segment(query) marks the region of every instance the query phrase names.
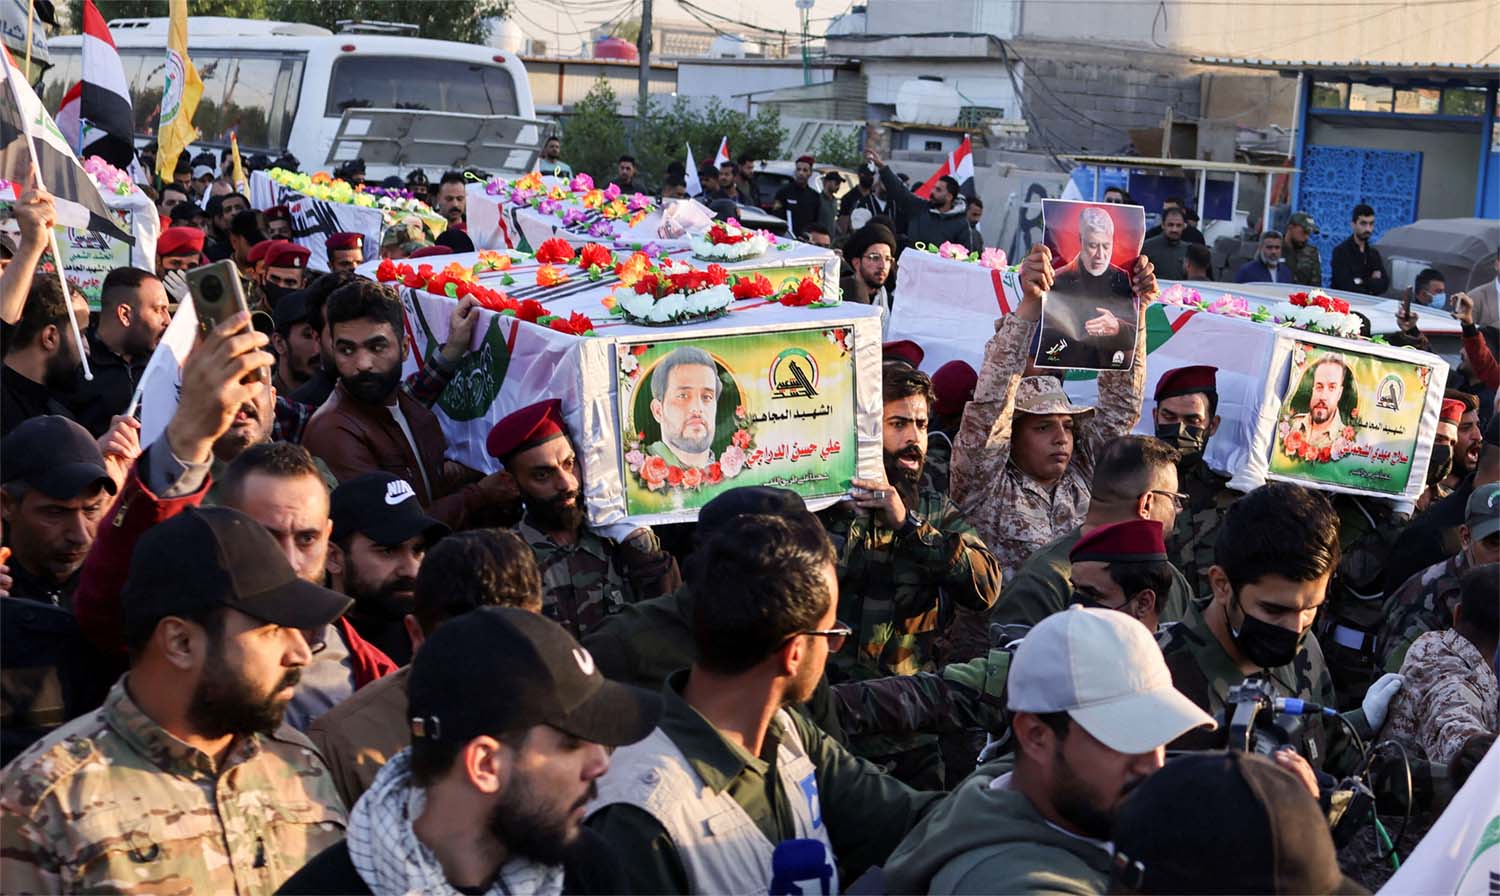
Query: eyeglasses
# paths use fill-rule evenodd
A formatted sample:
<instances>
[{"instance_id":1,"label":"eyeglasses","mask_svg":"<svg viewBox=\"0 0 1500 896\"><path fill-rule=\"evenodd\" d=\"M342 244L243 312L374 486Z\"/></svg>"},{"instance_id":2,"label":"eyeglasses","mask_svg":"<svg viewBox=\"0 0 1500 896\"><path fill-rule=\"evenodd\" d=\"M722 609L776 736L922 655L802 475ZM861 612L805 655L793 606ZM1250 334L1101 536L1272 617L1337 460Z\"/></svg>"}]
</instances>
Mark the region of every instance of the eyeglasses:
<instances>
[{"instance_id":1,"label":"eyeglasses","mask_svg":"<svg viewBox=\"0 0 1500 896\"><path fill-rule=\"evenodd\" d=\"M1184 493L1156 489L1148 490L1148 494L1156 494L1171 498L1176 510L1182 510L1190 496Z\"/></svg>"},{"instance_id":2,"label":"eyeglasses","mask_svg":"<svg viewBox=\"0 0 1500 896\"><path fill-rule=\"evenodd\" d=\"M893 258L888 255L883 255L876 253L870 253L862 256L866 261L874 263L884 264L888 265L893 264Z\"/></svg>"},{"instance_id":3,"label":"eyeglasses","mask_svg":"<svg viewBox=\"0 0 1500 896\"><path fill-rule=\"evenodd\" d=\"M788 638L800 636L810 636L827 638L830 651L836 653L840 650L849 636L853 634L853 629L847 624L837 621L834 628L823 630L808 630L796 632Z\"/></svg>"}]
</instances>

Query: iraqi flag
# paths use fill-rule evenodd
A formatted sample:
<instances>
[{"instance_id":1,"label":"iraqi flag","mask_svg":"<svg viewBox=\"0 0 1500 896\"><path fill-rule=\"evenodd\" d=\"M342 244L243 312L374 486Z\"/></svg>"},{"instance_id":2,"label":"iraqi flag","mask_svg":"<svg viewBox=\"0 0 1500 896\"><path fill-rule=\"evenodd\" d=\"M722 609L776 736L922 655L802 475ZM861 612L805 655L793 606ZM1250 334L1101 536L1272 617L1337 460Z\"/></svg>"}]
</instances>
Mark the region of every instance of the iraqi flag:
<instances>
[{"instance_id":1,"label":"iraqi flag","mask_svg":"<svg viewBox=\"0 0 1500 896\"><path fill-rule=\"evenodd\" d=\"M0 70L0 90L5 98L0 101L0 178L14 183L18 194L32 182L33 164L40 183L53 194L57 224L79 230L102 232L133 247L134 237L120 228L114 215L104 202L93 182L82 168L67 141L7 52Z\"/></svg>"},{"instance_id":2,"label":"iraqi flag","mask_svg":"<svg viewBox=\"0 0 1500 896\"><path fill-rule=\"evenodd\" d=\"M974 170L971 154L971 139L966 136L956 150L948 155L947 159L927 181L913 191L914 195L926 199L936 183L942 176L950 176L958 181L961 193L967 195L972 194Z\"/></svg>"},{"instance_id":3,"label":"iraqi flag","mask_svg":"<svg viewBox=\"0 0 1500 896\"><path fill-rule=\"evenodd\" d=\"M59 109L57 124L79 155L97 155L116 167L126 170L135 156L133 140L134 124L128 85L121 60L105 21L91 0L84 0L81 70L83 78L67 92Z\"/></svg>"},{"instance_id":4,"label":"iraqi flag","mask_svg":"<svg viewBox=\"0 0 1500 896\"><path fill-rule=\"evenodd\" d=\"M716 168L730 161L730 153L727 141L727 135L722 137L714 159L714 164Z\"/></svg>"}]
</instances>

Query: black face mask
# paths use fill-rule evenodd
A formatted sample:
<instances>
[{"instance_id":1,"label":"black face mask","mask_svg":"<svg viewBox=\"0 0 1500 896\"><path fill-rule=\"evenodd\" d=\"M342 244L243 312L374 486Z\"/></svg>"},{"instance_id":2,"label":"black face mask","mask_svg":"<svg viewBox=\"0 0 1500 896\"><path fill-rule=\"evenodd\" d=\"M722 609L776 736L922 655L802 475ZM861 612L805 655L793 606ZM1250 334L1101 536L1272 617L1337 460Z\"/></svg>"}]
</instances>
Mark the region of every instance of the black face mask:
<instances>
[{"instance_id":1,"label":"black face mask","mask_svg":"<svg viewBox=\"0 0 1500 896\"><path fill-rule=\"evenodd\" d=\"M1207 432L1205 427L1188 425L1181 422L1169 424L1157 424L1155 434L1157 439L1162 441L1179 451L1185 458L1201 454L1206 446Z\"/></svg>"},{"instance_id":2,"label":"black face mask","mask_svg":"<svg viewBox=\"0 0 1500 896\"><path fill-rule=\"evenodd\" d=\"M1235 644L1247 659L1263 669L1275 668L1291 663L1299 650L1302 638L1301 634L1264 621L1250 615L1240 605L1243 621L1239 628L1230 627L1231 636Z\"/></svg>"},{"instance_id":3,"label":"black face mask","mask_svg":"<svg viewBox=\"0 0 1500 896\"><path fill-rule=\"evenodd\" d=\"M266 281L262 287L268 303L273 308L285 296L297 290Z\"/></svg>"},{"instance_id":4,"label":"black face mask","mask_svg":"<svg viewBox=\"0 0 1500 896\"><path fill-rule=\"evenodd\" d=\"M1440 482L1451 473L1453 460L1452 444L1434 444L1433 446L1426 478L1426 484L1433 485Z\"/></svg>"}]
</instances>

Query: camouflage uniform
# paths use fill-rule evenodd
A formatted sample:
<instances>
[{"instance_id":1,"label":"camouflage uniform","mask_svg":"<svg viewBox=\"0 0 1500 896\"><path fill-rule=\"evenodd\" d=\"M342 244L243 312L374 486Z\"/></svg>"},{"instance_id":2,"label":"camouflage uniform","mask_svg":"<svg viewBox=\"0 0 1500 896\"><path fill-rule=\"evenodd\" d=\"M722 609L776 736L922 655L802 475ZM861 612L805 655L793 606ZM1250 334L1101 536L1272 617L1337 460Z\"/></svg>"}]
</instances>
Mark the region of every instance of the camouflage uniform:
<instances>
[{"instance_id":1,"label":"camouflage uniform","mask_svg":"<svg viewBox=\"0 0 1500 896\"><path fill-rule=\"evenodd\" d=\"M1167 554L1185 579L1193 596L1204 601L1212 598L1208 572L1214 561L1214 552L1218 526L1229 506L1239 497L1239 493L1227 488L1228 478L1213 471L1200 455L1192 456L1179 466L1179 489L1188 496L1185 506L1178 514L1174 528L1167 536Z\"/></svg>"},{"instance_id":2,"label":"camouflage uniform","mask_svg":"<svg viewBox=\"0 0 1500 896\"><path fill-rule=\"evenodd\" d=\"M1106 441L1131 431L1139 417L1146 370L1145 326L1138 328L1135 365L1128 371L1105 371L1098 375L1099 397L1096 412L1090 419L1079 419L1073 454L1063 476L1048 490L1011 463L1011 429L1029 346L1038 325L1013 314L1002 318L986 348L973 400L967 405L954 447L951 469L951 496L992 551L1007 579L1039 548L1079 525L1087 511L1095 456ZM1032 380L1025 387L1033 391Z\"/></svg>"},{"instance_id":3,"label":"camouflage uniform","mask_svg":"<svg viewBox=\"0 0 1500 896\"><path fill-rule=\"evenodd\" d=\"M601 537L586 527L580 528L576 542L560 546L525 519L518 525L518 533L532 548L542 578L544 615L561 623L577 638L581 638L626 604L667 594L681 585L681 578L675 559L662 548L655 534L647 528L622 545Z\"/></svg>"},{"instance_id":4,"label":"camouflage uniform","mask_svg":"<svg viewBox=\"0 0 1500 896\"><path fill-rule=\"evenodd\" d=\"M1081 528L1077 528L1041 548L1026 561L1015 575L1008 580L991 616L995 623L1028 626L1034 625L1048 616L1066 609L1072 598L1070 553L1082 536ZM1184 619L1193 596L1185 579L1174 567L1172 587L1167 594L1158 596L1158 615L1162 623Z\"/></svg>"},{"instance_id":5,"label":"camouflage uniform","mask_svg":"<svg viewBox=\"0 0 1500 896\"><path fill-rule=\"evenodd\" d=\"M918 733L929 734L954 734L978 729L998 736L1009 730L1009 718L1006 708L1006 684L1014 648L1002 645L991 648L984 656L966 662L947 665L939 672L923 672L908 676L895 676L838 684L832 688L833 701L842 730L849 737ZM1024 627L994 626L992 630L1003 629L1025 631Z\"/></svg>"},{"instance_id":6,"label":"camouflage uniform","mask_svg":"<svg viewBox=\"0 0 1500 896\"><path fill-rule=\"evenodd\" d=\"M1387 599L1382 608L1383 623L1377 644L1377 651L1382 667L1389 672L1401 671L1409 649L1417 639L1425 633L1447 629L1452 625L1453 611L1460 599L1460 576L1472 566L1467 550L1455 555L1413 576Z\"/></svg>"},{"instance_id":7,"label":"camouflage uniform","mask_svg":"<svg viewBox=\"0 0 1500 896\"><path fill-rule=\"evenodd\" d=\"M56 730L6 768L0 780L0 876L7 892L68 892L269 894L319 852L342 839L347 819L330 775L308 740L285 725L275 735L240 737L220 764L165 732L130 699L122 678L99 709Z\"/></svg>"},{"instance_id":8,"label":"camouflage uniform","mask_svg":"<svg viewBox=\"0 0 1500 896\"><path fill-rule=\"evenodd\" d=\"M949 623L960 609L970 614L963 622L980 622L1001 591L1001 576L996 560L952 502L935 492L922 490L915 511L924 522L906 536L877 522L874 515L839 505L822 515L826 527L837 543L842 542L838 565L840 589L838 617L854 628L854 635L840 652L829 660L829 676L833 681L908 674L936 669L945 645L940 646L939 637L959 627ZM869 738L853 741L850 748L863 757L897 759L897 775L915 786L941 785L936 769L939 757L931 738Z\"/></svg>"},{"instance_id":9,"label":"camouflage uniform","mask_svg":"<svg viewBox=\"0 0 1500 896\"><path fill-rule=\"evenodd\" d=\"M1339 520L1341 559L1331 582L1326 610L1319 617L1316 628L1333 679L1341 711L1357 707L1373 680L1378 663L1376 637L1385 621L1383 580L1400 524L1388 501L1338 494L1330 496Z\"/></svg>"},{"instance_id":10,"label":"camouflage uniform","mask_svg":"<svg viewBox=\"0 0 1500 896\"><path fill-rule=\"evenodd\" d=\"M1186 620L1161 627L1157 639L1176 688L1220 723L1216 730L1198 729L1183 735L1167 747L1174 750L1224 749L1232 709L1226 712L1226 699L1229 689L1252 676L1242 672L1212 632L1203 614L1216 611L1211 604L1206 610L1193 609ZM1302 699L1326 706L1334 706L1334 686L1317 639L1310 631L1305 634L1292 663L1276 668L1259 670L1252 675L1268 680L1277 696ZM1297 748L1313 767L1338 776L1351 771L1360 758L1343 726L1314 715L1303 716ZM1366 739L1372 734L1361 710L1343 715Z\"/></svg>"},{"instance_id":11,"label":"camouflage uniform","mask_svg":"<svg viewBox=\"0 0 1500 896\"><path fill-rule=\"evenodd\" d=\"M953 443L948 436L940 432L931 432L926 455L923 462L923 479L921 487L945 496L949 495L950 471Z\"/></svg>"},{"instance_id":12,"label":"camouflage uniform","mask_svg":"<svg viewBox=\"0 0 1500 896\"><path fill-rule=\"evenodd\" d=\"M1312 287L1322 287L1322 270L1318 249L1310 241L1295 249L1290 242L1285 242L1285 259L1291 270L1293 282Z\"/></svg>"},{"instance_id":13,"label":"camouflage uniform","mask_svg":"<svg viewBox=\"0 0 1500 896\"><path fill-rule=\"evenodd\" d=\"M1500 687L1489 661L1464 637L1451 629L1424 633L1412 643L1400 671L1405 680L1402 689L1394 698L1383 733L1434 763L1449 763L1468 738L1476 734L1500 734Z\"/></svg>"}]
</instances>

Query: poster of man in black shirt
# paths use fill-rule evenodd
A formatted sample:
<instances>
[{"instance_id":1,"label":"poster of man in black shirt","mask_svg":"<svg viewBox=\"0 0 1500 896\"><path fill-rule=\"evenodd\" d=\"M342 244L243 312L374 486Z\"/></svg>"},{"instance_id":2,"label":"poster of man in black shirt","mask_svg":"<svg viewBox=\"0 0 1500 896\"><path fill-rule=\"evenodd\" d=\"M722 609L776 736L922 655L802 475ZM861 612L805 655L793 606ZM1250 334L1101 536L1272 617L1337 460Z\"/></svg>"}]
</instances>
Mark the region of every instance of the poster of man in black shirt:
<instances>
[{"instance_id":1,"label":"poster of man in black shirt","mask_svg":"<svg viewBox=\"0 0 1500 896\"><path fill-rule=\"evenodd\" d=\"M1140 254L1144 228L1144 210L1140 206L1045 199L1043 205L1045 240L1056 266L1054 285L1044 299L1040 338L1035 361L1038 368L1122 370L1132 367L1138 322L1138 307L1125 266Z\"/></svg>"}]
</instances>

